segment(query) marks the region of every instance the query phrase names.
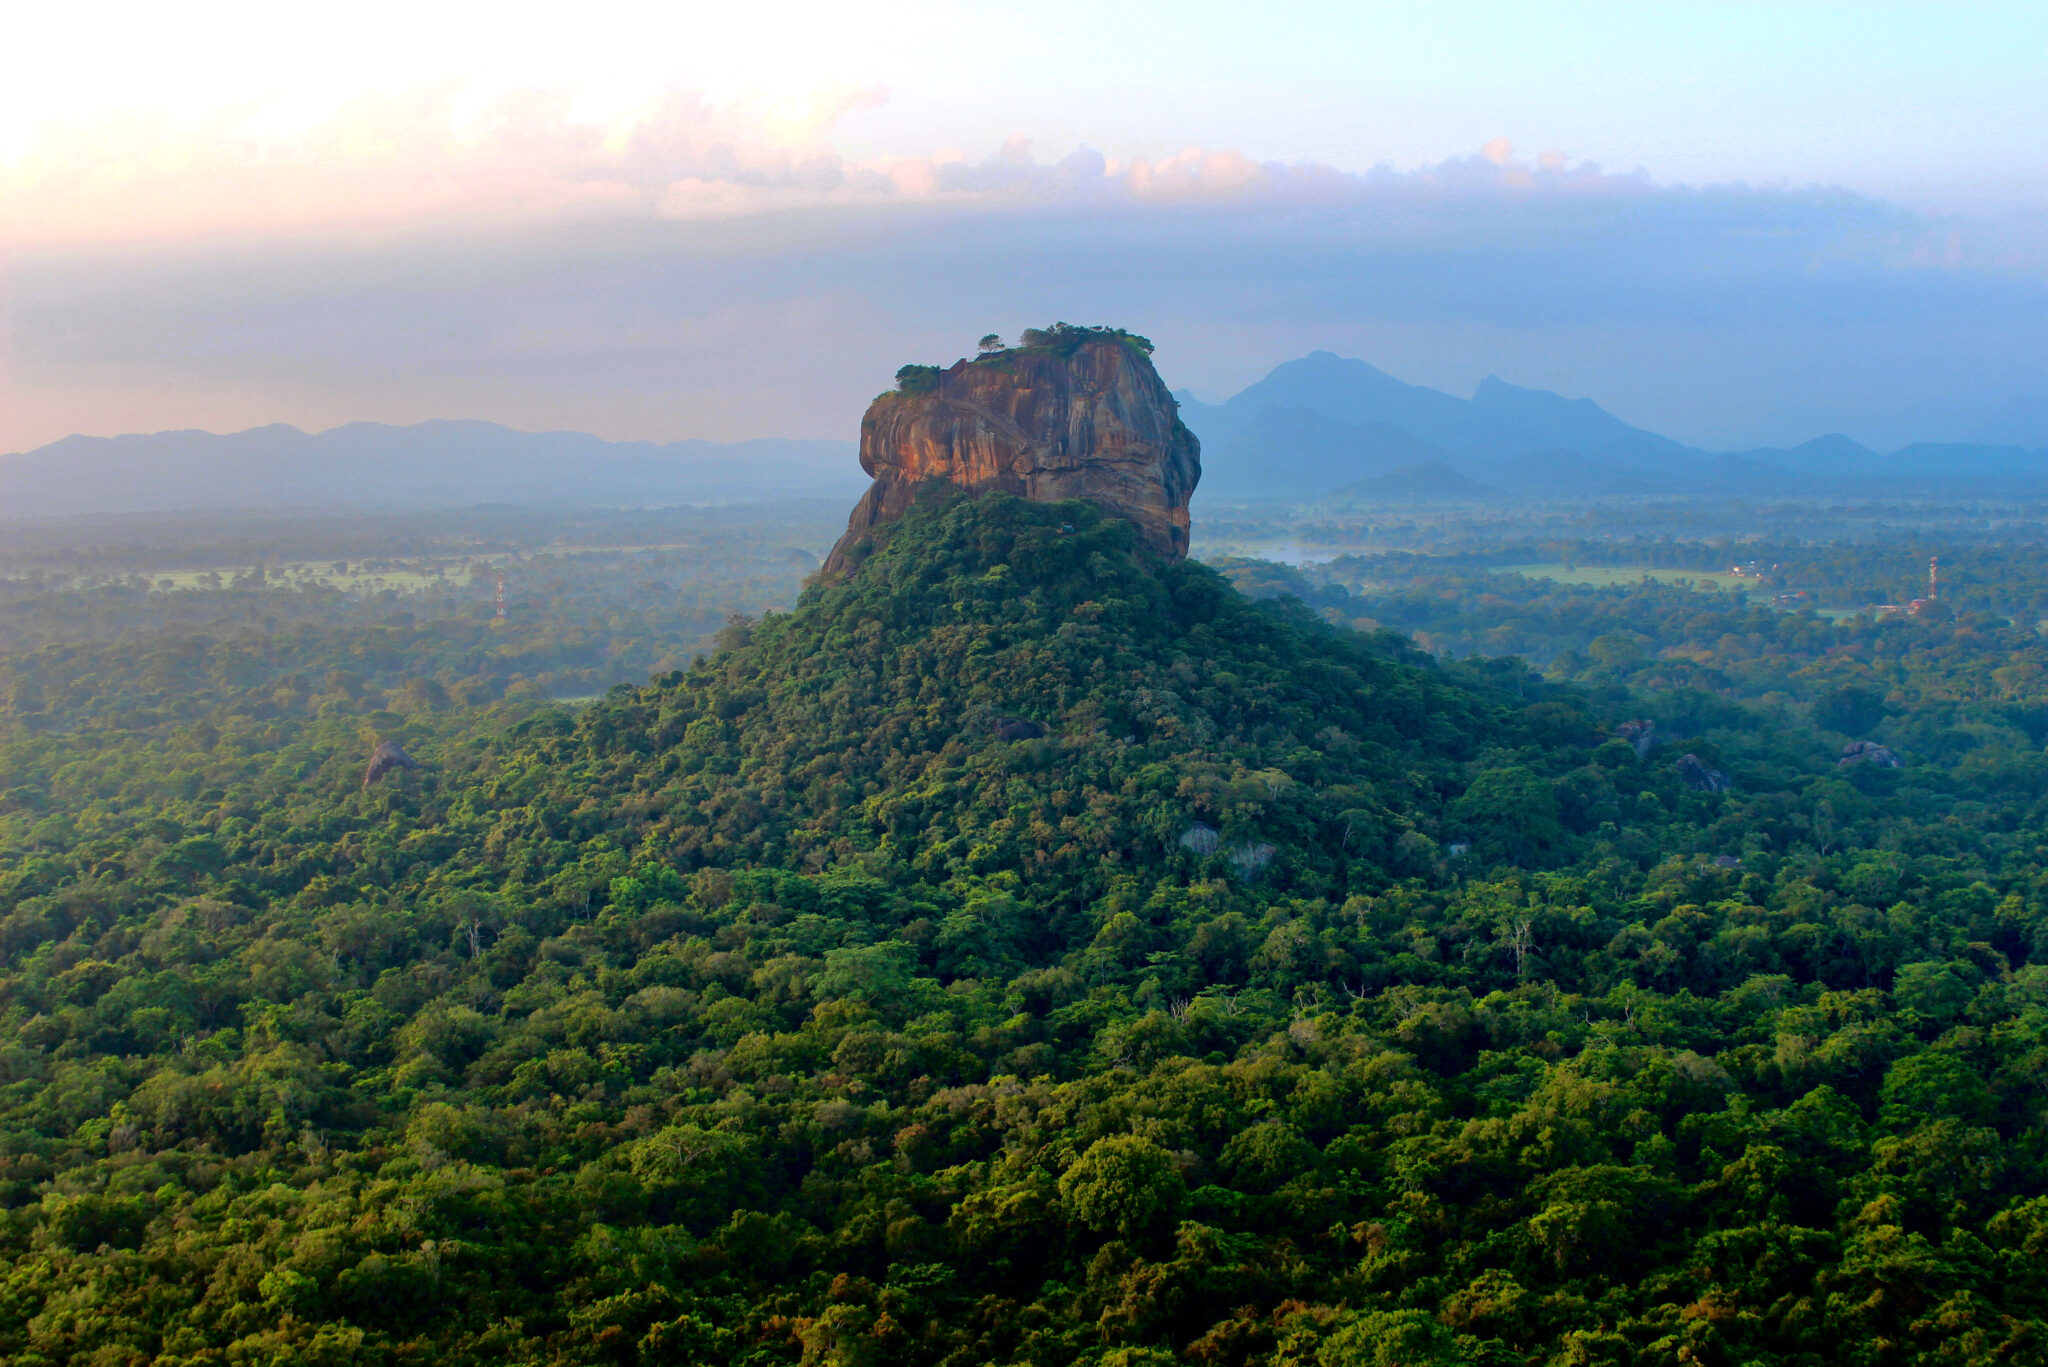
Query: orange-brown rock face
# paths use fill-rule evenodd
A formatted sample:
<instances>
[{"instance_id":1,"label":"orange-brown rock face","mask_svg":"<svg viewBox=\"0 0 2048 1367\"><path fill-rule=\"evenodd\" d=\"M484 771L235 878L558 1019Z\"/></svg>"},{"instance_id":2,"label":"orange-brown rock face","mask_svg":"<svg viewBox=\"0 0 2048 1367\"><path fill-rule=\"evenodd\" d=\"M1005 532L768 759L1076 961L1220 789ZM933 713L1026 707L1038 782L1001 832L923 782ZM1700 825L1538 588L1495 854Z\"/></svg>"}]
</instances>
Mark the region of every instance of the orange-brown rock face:
<instances>
[{"instance_id":1,"label":"orange-brown rock face","mask_svg":"<svg viewBox=\"0 0 2048 1367\"><path fill-rule=\"evenodd\" d=\"M1135 524L1154 551L1177 560L1185 556L1189 542L1188 503L1200 475L1199 442L1177 419L1177 405L1143 351L1121 340L1106 338L1082 343L1063 356L1057 347L1026 347L951 367L911 392L896 391L876 398L862 421L861 466L876 480L849 517L849 528L822 568L829 578L852 568L858 548L874 528L900 516L929 482L940 481L976 492L1004 491L1037 501L1086 499Z\"/></svg>"}]
</instances>

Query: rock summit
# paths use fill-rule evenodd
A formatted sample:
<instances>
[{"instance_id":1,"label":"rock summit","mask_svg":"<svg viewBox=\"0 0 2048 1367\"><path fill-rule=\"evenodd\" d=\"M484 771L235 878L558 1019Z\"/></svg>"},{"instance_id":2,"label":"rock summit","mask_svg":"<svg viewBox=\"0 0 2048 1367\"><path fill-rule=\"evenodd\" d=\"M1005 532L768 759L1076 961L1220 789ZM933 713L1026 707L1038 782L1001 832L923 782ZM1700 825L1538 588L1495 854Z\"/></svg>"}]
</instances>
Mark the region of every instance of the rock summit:
<instances>
[{"instance_id":1,"label":"rock summit","mask_svg":"<svg viewBox=\"0 0 2048 1367\"><path fill-rule=\"evenodd\" d=\"M875 482L854 508L847 531L822 567L829 578L856 565L873 531L903 514L927 487L946 483L975 493L1008 492L1041 503L1083 498L1135 524L1150 549L1173 560L1185 557L1189 543L1188 503L1200 475L1199 441L1178 419L1176 402L1151 363L1149 341L1116 329L1058 326L1027 331L1016 348L986 339L982 356L950 366L904 366L896 389L877 397L863 417L860 462Z\"/></svg>"}]
</instances>

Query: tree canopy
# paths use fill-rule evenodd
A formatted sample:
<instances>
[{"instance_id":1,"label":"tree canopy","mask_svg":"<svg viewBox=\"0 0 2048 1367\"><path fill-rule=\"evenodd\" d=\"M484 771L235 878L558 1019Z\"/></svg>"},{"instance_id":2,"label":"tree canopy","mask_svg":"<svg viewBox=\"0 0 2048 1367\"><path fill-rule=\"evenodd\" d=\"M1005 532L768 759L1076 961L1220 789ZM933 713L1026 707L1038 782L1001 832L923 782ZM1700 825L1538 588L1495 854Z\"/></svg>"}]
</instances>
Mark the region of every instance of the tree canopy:
<instances>
[{"instance_id":1,"label":"tree canopy","mask_svg":"<svg viewBox=\"0 0 2048 1367\"><path fill-rule=\"evenodd\" d=\"M1874 728L1909 755L1902 770L1837 765L1843 733L1760 687L1702 690L1658 642L1540 673L1516 659L1440 661L1395 632L1327 622L1356 595L1249 597L1203 564L1159 564L1093 508L984 497L917 510L847 579L808 587L793 609L729 623L710 655L584 704L405 696L396 679L300 695L256 653L54 646L0 718L0 1351L11 1361L1244 1364L2029 1361L2047 1314L2048 1114L2048 763L2022 728L1985 722L1954 764L1924 757L1957 700L1899 690ZM1797 648L1811 621L1728 613L1723 634ZM360 783L369 750L394 734L422 765L402 782ZM1645 715L1683 743L1636 749L1613 728ZM1732 776L1724 793L1683 783L1680 752ZM1943 649L1978 650L1956 624L1926 624Z\"/></svg>"}]
</instances>

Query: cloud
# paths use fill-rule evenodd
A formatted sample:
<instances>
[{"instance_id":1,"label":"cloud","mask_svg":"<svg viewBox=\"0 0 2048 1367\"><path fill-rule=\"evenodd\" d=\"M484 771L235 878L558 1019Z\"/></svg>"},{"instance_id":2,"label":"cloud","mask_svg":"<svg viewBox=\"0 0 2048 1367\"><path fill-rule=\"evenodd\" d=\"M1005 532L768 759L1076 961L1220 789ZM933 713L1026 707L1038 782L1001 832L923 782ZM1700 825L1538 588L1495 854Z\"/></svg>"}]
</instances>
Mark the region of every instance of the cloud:
<instances>
[{"instance_id":1,"label":"cloud","mask_svg":"<svg viewBox=\"0 0 2048 1367\"><path fill-rule=\"evenodd\" d=\"M454 221L536 221L701 212L749 212L872 194L887 184L850 166L822 141L840 117L886 98L879 89L824 90L792 106L717 105L690 89L671 89L630 113L603 118L581 117L575 89L517 89L478 99L451 82L391 95L358 96L302 131L266 131L271 106L254 102L181 124L150 114L128 114L47 130L0 169L0 242L16 246L403 227Z\"/></svg>"},{"instance_id":2,"label":"cloud","mask_svg":"<svg viewBox=\"0 0 2048 1367\"><path fill-rule=\"evenodd\" d=\"M1794 440L1839 425L1876 443L1935 433L1946 413L2040 389L2048 335L2041 224L1937 218L1831 188L1669 185L1550 152L1526 159L1500 139L1465 157L1358 172L1205 148L1123 159L1011 140L985 156L849 157L834 144L844 119L887 98L878 88L831 89L769 106L673 88L625 112L589 113L573 89L478 93L453 84L356 102L285 131L257 105L184 126L134 120L44 138L0 172L1 320L0 451L75 432L467 416L625 437L842 436L903 359L948 359L981 334L1064 319L1127 325L1156 337L1171 381L1221 394L1316 346L1364 355L1407 379L1463 389L1485 373L1599 398L1631 420L1700 442L1736 441L1762 414L1797 412Z\"/></svg>"},{"instance_id":3,"label":"cloud","mask_svg":"<svg viewBox=\"0 0 2048 1367\"><path fill-rule=\"evenodd\" d=\"M1190 147L1167 157L1112 160L1085 146L1044 160L1020 137L976 162L949 148L921 156L848 157L835 148L834 135L847 116L885 104L887 91L870 86L820 88L799 99L715 101L700 90L673 86L623 111L594 105L578 87L479 89L448 81L385 94L356 96L321 115L285 117L276 101L252 100L182 122L144 111L42 130L0 167L0 247L27 248L381 231L518 230L568 222L727 218L801 210L929 206L1047 208L1232 204L1464 215L1564 199L1709 206L1717 197L1753 206L1771 195L1744 187L1657 187L1641 172L1617 175L1553 151L1520 160L1506 138L1495 138L1476 154L1403 170L1384 163L1358 173L1310 162L1257 161L1234 149ZM1900 263L1951 268L1968 258L1969 244L1926 237L1895 253Z\"/></svg>"}]
</instances>

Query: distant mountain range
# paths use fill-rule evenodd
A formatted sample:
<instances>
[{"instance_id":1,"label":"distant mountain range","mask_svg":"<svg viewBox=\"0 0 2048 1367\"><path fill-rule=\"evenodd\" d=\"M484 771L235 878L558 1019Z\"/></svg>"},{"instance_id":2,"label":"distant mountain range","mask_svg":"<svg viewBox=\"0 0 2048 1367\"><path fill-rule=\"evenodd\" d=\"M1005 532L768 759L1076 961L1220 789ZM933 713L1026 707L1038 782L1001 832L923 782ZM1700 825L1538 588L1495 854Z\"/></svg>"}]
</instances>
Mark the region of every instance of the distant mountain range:
<instances>
[{"instance_id":1,"label":"distant mountain range","mask_svg":"<svg viewBox=\"0 0 2048 1367\"><path fill-rule=\"evenodd\" d=\"M740 442L617 443L574 432L527 433L479 421L434 421L411 426L355 423L313 435L279 424L226 435L184 431L108 438L73 436L26 453L0 458L0 516L113 514L212 509L402 510L494 503L565 506L644 506L729 502L800 495L855 496L867 485L852 441L766 439Z\"/></svg>"},{"instance_id":2,"label":"distant mountain range","mask_svg":"<svg viewBox=\"0 0 2048 1367\"><path fill-rule=\"evenodd\" d=\"M1630 425L1588 399L1573 399L1487 377L1468 399L1401 381L1365 362L1321 351L1287 363L1225 402L1209 406L1179 392L1182 419L1204 442L1198 503L1284 502L1346 507L1378 503L1475 502L1665 494L1796 497L1895 492L1915 497L1977 491L2048 493L2048 450L2018 441L1913 445L1877 453L1837 434L1790 448L1711 453ZM574 432L527 433L479 421L437 421L402 427L359 422L314 435L281 424L225 435L186 431L104 438L76 436L0 460L0 517L123 514L216 509L404 510L495 503L564 506L711 504L805 495L854 499L866 486L854 441L612 442ZM2043 431L2048 404L2030 396L1986 417L1985 435L2031 437Z\"/></svg>"},{"instance_id":3,"label":"distant mountain range","mask_svg":"<svg viewBox=\"0 0 2048 1367\"><path fill-rule=\"evenodd\" d=\"M1329 502L1476 501L1668 493L1797 496L1890 489L1920 495L1967 489L2048 489L2048 451L2010 444L1918 444L1880 455L1837 433L1795 447L1714 454L1627 424L1589 399L1576 400L1487 377L1469 399L1400 381L1366 362L1318 352L1275 368L1267 377L1221 404L1208 405L1179 392L1183 420L1202 439L1204 472L1197 499L1213 502ZM1996 417L2003 430L2026 431L2031 409L2024 400Z\"/></svg>"}]
</instances>

